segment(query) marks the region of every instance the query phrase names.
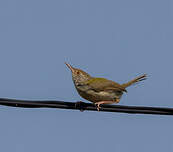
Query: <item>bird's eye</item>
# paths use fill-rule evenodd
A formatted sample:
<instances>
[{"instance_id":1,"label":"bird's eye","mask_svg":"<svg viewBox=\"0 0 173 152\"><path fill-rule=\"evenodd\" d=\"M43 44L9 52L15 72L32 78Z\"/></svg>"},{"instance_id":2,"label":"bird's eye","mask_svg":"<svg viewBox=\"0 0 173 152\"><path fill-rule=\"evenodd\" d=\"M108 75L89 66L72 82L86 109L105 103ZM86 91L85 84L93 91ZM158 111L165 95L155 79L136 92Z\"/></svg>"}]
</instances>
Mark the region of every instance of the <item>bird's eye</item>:
<instances>
[{"instance_id":1,"label":"bird's eye","mask_svg":"<svg viewBox=\"0 0 173 152\"><path fill-rule=\"evenodd\" d=\"M77 72L78 76L80 73L78 70Z\"/></svg>"}]
</instances>

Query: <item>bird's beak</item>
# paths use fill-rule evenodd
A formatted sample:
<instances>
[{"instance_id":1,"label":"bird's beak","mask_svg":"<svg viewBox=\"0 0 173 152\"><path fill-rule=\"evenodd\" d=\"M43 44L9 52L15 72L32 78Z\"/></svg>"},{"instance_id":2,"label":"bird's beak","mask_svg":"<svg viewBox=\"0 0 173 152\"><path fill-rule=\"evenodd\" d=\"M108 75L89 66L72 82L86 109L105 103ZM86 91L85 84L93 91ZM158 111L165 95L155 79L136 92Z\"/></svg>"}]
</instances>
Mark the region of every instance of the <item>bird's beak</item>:
<instances>
[{"instance_id":1,"label":"bird's beak","mask_svg":"<svg viewBox=\"0 0 173 152\"><path fill-rule=\"evenodd\" d=\"M69 64L65 62L65 63L67 66L71 71L72 72L74 72L74 68Z\"/></svg>"}]
</instances>

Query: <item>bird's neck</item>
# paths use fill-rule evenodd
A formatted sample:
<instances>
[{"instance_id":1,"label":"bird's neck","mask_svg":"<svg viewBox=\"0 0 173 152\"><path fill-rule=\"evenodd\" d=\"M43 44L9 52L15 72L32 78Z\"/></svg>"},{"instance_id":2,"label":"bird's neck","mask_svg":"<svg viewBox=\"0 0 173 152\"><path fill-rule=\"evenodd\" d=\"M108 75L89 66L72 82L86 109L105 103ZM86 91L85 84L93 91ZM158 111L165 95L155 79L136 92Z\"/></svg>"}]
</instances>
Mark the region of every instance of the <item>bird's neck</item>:
<instances>
[{"instance_id":1,"label":"bird's neck","mask_svg":"<svg viewBox=\"0 0 173 152\"><path fill-rule=\"evenodd\" d=\"M93 78L90 76L86 76L88 77L81 77L83 78L78 77L74 77L73 80L75 84L76 85L80 85L85 83L85 82L90 80L91 79Z\"/></svg>"}]
</instances>

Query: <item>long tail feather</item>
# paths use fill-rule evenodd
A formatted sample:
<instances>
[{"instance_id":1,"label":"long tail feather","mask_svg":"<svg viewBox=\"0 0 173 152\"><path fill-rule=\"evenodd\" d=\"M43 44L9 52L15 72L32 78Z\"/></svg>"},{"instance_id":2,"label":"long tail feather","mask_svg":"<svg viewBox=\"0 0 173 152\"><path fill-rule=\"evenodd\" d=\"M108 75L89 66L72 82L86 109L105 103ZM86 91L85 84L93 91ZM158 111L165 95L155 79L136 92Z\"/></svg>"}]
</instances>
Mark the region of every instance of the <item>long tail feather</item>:
<instances>
[{"instance_id":1,"label":"long tail feather","mask_svg":"<svg viewBox=\"0 0 173 152\"><path fill-rule=\"evenodd\" d=\"M142 75L126 83L125 83L121 85L125 88L130 86L131 85L136 83L147 79L147 75L145 74Z\"/></svg>"}]
</instances>

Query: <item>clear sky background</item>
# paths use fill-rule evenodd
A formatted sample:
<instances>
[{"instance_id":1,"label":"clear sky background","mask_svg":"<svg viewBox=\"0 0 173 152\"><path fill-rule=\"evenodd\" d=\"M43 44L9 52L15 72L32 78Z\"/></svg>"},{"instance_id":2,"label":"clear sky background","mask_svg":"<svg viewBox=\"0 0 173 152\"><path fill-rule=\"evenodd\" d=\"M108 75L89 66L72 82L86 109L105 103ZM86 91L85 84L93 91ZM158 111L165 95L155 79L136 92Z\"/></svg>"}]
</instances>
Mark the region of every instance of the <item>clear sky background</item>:
<instances>
[{"instance_id":1,"label":"clear sky background","mask_svg":"<svg viewBox=\"0 0 173 152\"><path fill-rule=\"evenodd\" d=\"M71 101L85 100L80 97L74 88L71 78L71 74L64 63L66 61L74 66L82 69L95 76L108 78L117 82L122 83L144 73L148 73L148 80L132 87L128 88L128 93L123 95L120 105L152 106L173 107L173 72L172 68L173 64L173 1L168 0L94 0L2 0L0 2L0 97L5 97L17 99L36 99L40 100L45 99ZM0 106L0 150L4 152L29 152L33 151L40 152L55 152L59 151L63 152L70 151L80 152L97 151L101 152L110 151L122 152L173 151L173 116L137 115L124 114L116 113L90 112L87 111L83 112L69 110L51 109L24 109Z\"/></svg>"}]
</instances>

